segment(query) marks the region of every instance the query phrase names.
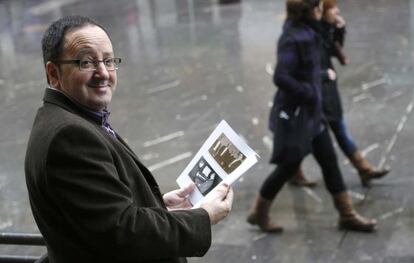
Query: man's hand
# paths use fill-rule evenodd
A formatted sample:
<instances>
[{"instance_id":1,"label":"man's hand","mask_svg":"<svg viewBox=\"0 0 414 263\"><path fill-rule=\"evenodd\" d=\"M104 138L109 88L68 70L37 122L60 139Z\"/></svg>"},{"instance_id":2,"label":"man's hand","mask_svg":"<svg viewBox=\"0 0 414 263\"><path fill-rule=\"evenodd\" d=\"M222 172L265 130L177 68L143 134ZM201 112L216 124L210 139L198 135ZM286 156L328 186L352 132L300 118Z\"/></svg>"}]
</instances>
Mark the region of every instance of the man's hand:
<instances>
[{"instance_id":1,"label":"man's hand","mask_svg":"<svg viewBox=\"0 0 414 263\"><path fill-rule=\"evenodd\" d=\"M181 210L190 209L193 207L188 199L188 195L193 191L195 187L195 183L192 183L187 186L183 188L175 190L174 190L163 195L163 200L168 210Z\"/></svg>"},{"instance_id":2,"label":"man's hand","mask_svg":"<svg viewBox=\"0 0 414 263\"><path fill-rule=\"evenodd\" d=\"M231 209L233 201L234 194L232 188L226 184L221 184L219 185L208 194L201 204L200 207L204 209L208 212L210 218L211 226L216 224L227 216Z\"/></svg>"}]
</instances>

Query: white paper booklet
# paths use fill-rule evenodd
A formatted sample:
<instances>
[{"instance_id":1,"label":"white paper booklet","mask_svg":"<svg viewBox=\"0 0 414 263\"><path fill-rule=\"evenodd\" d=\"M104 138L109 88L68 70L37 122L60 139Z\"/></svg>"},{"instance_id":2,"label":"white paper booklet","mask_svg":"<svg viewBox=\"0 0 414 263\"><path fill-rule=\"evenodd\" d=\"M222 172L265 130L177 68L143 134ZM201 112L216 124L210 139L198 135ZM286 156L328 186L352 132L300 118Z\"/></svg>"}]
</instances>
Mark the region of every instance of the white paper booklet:
<instances>
[{"instance_id":1,"label":"white paper booklet","mask_svg":"<svg viewBox=\"0 0 414 263\"><path fill-rule=\"evenodd\" d=\"M257 162L258 155L243 141L227 123L223 119L207 139L200 149L180 175L176 181L180 187L184 187L193 181L196 185L196 189L190 194L190 200L194 207L198 207L202 199L213 189L220 183L224 182L230 185L234 183L244 173Z\"/></svg>"}]
</instances>

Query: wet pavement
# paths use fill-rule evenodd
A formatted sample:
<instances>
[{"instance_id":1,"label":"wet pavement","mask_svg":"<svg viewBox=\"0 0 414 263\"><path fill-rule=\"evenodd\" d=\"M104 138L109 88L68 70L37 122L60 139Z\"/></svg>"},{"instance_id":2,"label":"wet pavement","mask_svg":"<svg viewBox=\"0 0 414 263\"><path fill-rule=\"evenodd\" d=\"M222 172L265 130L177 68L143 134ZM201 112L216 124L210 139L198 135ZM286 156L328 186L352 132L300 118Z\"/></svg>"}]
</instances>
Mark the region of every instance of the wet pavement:
<instances>
[{"instance_id":1,"label":"wet pavement","mask_svg":"<svg viewBox=\"0 0 414 263\"><path fill-rule=\"evenodd\" d=\"M340 88L349 127L360 148L374 165L391 166L391 174L368 189L361 188L356 173L338 151L342 170L357 209L365 216L378 218L379 230L373 234L343 232L336 230L337 215L321 179L320 171L312 157L305 159L304 167L307 176L317 180L319 185L313 190L286 186L275 201L271 215L286 228L284 234L266 235L244 222L247 211L262 182L273 167L267 163L270 154L271 134L267 129L268 112L275 90L270 80L275 60L275 46L284 17L284 0L252 0L230 1L208 0L125 0L121 1L97 0L84 1L76 0L44 1L0 0L0 232L38 232L29 207L23 169L25 149L35 111L40 105L46 83L42 65L40 42L43 32L50 22L69 14L88 15L102 23L111 34L116 54L124 59L118 74L118 88L112 104L111 124L127 141L144 162L153 171L164 192L176 188L175 180L216 125L224 118L260 154L261 159L234 188L236 193L234 205L230 217L213 228L213 246L203 259L192 258L189 262L399 262L414 262L413 156L414 152L413 138L414 124L413 114L414 0L340 1L340 6L348 24L346 50L352 64L346 67L337 66ZM0 254L43 254L44 248L0 246Z\"/></svg>"}]
</instances>

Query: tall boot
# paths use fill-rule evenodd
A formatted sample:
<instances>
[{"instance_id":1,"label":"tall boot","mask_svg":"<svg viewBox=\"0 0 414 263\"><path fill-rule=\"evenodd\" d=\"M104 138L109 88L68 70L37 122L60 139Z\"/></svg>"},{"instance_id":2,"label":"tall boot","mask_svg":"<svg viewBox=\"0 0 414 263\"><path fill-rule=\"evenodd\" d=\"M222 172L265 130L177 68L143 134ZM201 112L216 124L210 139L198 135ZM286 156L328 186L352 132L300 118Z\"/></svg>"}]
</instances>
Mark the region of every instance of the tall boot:
<instances>
[{"instance_id":1,"label":"tall boot","mask_svg":"<svg viewBox=\"0 0 414 263\"><path fill-rule=\"evenodd\" d=\"M293 176L289 181L289 184L296 186L310 187L311 188L316 186L318 184L314 181L311 181L306 178L300 165L298 169L296 172Z\"/></svg>"},{"instance_id":2,"label":"tall boot","mask_svg":"<svg viewBox=\"0 0 414 263\"><path fill-rule=\"evenodd\" d=\"M349 194L345 191L340 193L333 195L334 204L339 213L339 221L338 225L339 229L354 231L367 232L371 232L375 231L376 226L377 222L375 219L367 219L360 215L355 211L353 207L351 198Z\"/></svg>"},{"instance_id":3,"label":"tall boot","mask_svg":"<svg viewBox=\"0 0 414 263\"><path fill-rule=\"evenodd\" d=\"M247 218L247 222L253 225L258 225L260 229L264 232L275 233L279 233L283 231L282 227L272 222L271 221L269 215L270 208L272 203L272 200L268 200L262 197L258 194L252 208L250 209L249 214Z\"/></svg>"},{"instance_id":4,"label":"tall boot","mask_svg":"<svg viewBox=\"0 0 414 263\"><path fill-rule=\"evenodd\" d=\"M388 169L381 169L377 170L369 163L367 159L363 157L360 151L357 151L351 155L349 159L353 165L357 170L361 181L361 184L365 187L369 187L370 185L370 181L373 179L378 179L383 177L387 174L388 174L390 170Z\"/></svg>"}]
</instances>

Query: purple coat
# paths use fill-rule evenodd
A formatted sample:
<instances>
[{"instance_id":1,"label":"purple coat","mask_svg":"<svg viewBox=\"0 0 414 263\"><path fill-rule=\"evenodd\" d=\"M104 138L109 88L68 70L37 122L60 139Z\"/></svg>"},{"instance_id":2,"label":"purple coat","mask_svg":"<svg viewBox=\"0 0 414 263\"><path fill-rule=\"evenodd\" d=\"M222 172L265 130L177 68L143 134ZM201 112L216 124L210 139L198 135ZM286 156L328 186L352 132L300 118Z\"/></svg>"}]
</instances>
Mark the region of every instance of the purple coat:
<instances>
[{"instance_id":1,"label":"purple coat","mask_svg":"<svg viewBox=\"0 0 414 263\"><path fill-rule=\"evenodd\" d=\"M273 79L274 83L278 88L274 101L273 107L270 114L269 127L272 131L275 131L276 119L282 110L289 115L294 113L298 106L307 112L309 131L311 138L321 131L322 114L321 91L320 41L319 36L312 27L306 24L292 21L288 19L285 22L282 34L278 41L277 54L277 63Z\"/></svg>"}]
</instances>

